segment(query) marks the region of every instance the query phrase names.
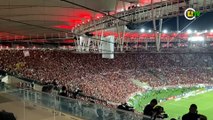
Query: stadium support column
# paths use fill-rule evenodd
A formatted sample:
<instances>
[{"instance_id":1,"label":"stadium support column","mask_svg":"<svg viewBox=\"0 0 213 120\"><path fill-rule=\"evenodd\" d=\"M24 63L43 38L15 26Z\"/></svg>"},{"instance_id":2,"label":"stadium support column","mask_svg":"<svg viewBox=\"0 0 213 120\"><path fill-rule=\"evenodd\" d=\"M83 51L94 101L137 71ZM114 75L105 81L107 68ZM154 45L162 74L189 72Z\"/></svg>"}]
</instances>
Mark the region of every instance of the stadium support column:
<instances>
[{"instance_id":1,"label":"stadium support column","mask_svg":"<svg viewBox=\"0 0 213 120\"><path fill-rule=\"evenodd\" d=\"M152 17L151 15L153 22L153 28L156 42L156 47L158 52L160 49L160 44L159 35L160 35L158 31L157 33L156 20L155 16L156 17L155 13L156 13L153 8L153 0L151 0L151 7Z\"/></svg>"},{"instance_id":2,"label":"stadium support column","mask_svg":"<svg viewBox=\"0 0 213 120\"><path fill-rule=\"evenodd\" d=\"M78 36L75 36L75 48L77 52L78 50Z\"/></svg>"},{"instance_id":3,"label":"stadium support column","mask_svg":"<svg viewBox=\"0 0 213 120\"><path fill-rule=\"evenodd\" d=\"M125 12L126 10L126 6L124 1L122 1L123 9Z\"/></svg>"},{"instance_id":4,"label":"stadium support column","mask_svg":"<svg viewBox=\"0 0 213 120\"><path fill-rule=\"evenodd\" d=\"M177 34L179 34L179 14L177 17ZM178 39L178 47L180 43L180 39Z\"/></svg>"},{"instance_id":5,"label":"stadium support column","mask_svg":"<svg viewBox=\"0 0 213 120\"><path fill-rule=\"evenodd\" d=\"M121 0L116 0L115 11L114 13L115 15L118 9L119 1Z\"/></svg>"},{"instance_id":6,"label":"stadium support column","mask_svg":"<svg viewBox=\"0 0 213 120\"><path fill-rule=\"evenodd\" d=\"M86 42L85 43L85 48L88 53L90 49L91 38L88 38Z\"/></svg>"},{"instance_id":7,"label":"stadium support column","mask_svg":"<svg viewBox=\"0 0 213 120\"><path fill-rule=\"evenodd\" d=\"M169 43L170 45L169 39L165 39L167 40L167 48L169 48Z\"/></svg>"},{"instance_id":8,"label":"stadium support column","mask_svg":"<svg viewBox=\"0 0 213 120\"><path fill-rule=\"evenodd\" d=\"M101 30L101 34L99 43L98 44L98 49L100 53L102 50L102 42L104 39L104 30Z\"/></svg>"},{"instance_id":9,"label":"stadium support column","mask_svg":"<svg viewBox=\"0 0 213 120\"><path fill-rule=\"evenodd\" d=\"M94 52L95 50L96 49L94 48L99 47L99 45L100 41L96 40L98 39L98 34L97 25L93 26L95 27L95 39L91 39L93 44L93 47L92 45ZM95 18L95 14L94 12L93 18ZM93 22L94 22L94 21L93 20Z\"/></svg>"},{"instance_id":10,"label":"stadium support column","mask_svg":"<svg viewBox=\"0 0 213 120\"><path fill-rule=\"evenodd\" d=\"M145 42L146 40L145 45L145 50L148 50L148 38L146 38Z\"/></svg>"},{"instance_id":11,"label":"stadium support column","mask_svg":"<svg viewBox=\"0 0 213 120\"><path fill-rule=\"evenodd\" d=\"M120 35L118 23L116 23L116 30L118 35L117 38L116 42L117 44L117 50L119 50L121 46L120 43L120 38L121 40Z\"/></svg>"},{"instance_id":12,"label":"stadium support column","mask_svg":"<svg viewBox=\"0 0 213 120\"><path fill-rule=\"evenodd\" d=\"M160 51L161 38L162 30L162 23L163 19L160 19L159 24L159 31L157 31L156 24L156 20L153 20L153 25L154 29L153 27L155 36L156 41L156 45L157 51Z\"/></svg>"},{"instance_id":13,"label":"stadium support column","mask_svg":"<svg viewBox=\"0 0 213 120\"><path fill-rule=\"evenodd\" d=\"M121 46L121 51L123 51L125 38L125 24L122 28L122 33Z\"/></svg>"},{"instance_id":14,"label":"stadium support column","mask_svg":"<svg viewBox=\"0 0 213 120\"><path fill-rule=\"evenodd\" d=\"M156 44L157 52L158 50L158 33L156 29L156 21L157 20L153 19L153 28L154 32L153 32L155 36Z\"/></svg>"},{"instance_id":15,"label":"stadium support column","mask_svg":"<svg viewBox=\"0 0 213 120\"><path fill-rule=\"evenodd\" d=\"M180 1L178 1L178 11L176 19L176 23L177 27L176 25L177 29L176 27L177 31L176 32L178 36L180 29L179 22L180 8ZM178 39L178 48L180 45L180 39ZM174 37L174 40L178 38Z\"/></svg>"},{"instance_id":16,"label":"stadium support column","mask_svg":"<svg viewBox=\"0 0 213 120\"><path fill-rule=\"evenodd\" d=\"M92 39L91 40L93 44L92 47L92 48L95 52L95 49L98 45L98 41L96 39L98 39L97 30L96 32L95 39Z\"/></svg>"},{"instance_id":17,"label":"stadium support column","mask_svg":"<svg viewBox=\"0 0 213 120\"><path fill-rule=\"evenodd\" d=\"M139 42L141 42L141 36L139 34L137 38L136 36L137 40L137 44L136 48L137 52L139 47L140 50L139 46Z\"/></svg>"},{"instance_id":18,"label":"stadium support column","mask_svg":"<svg viewBox=\"0 0 213 120\"><path fill-rule=\"evenodd\" d=\"M80 37L81 36L77 36L77 41L76 39L77 43L77 51L80 52L81 50Z\"/></svg>"},{"instance_id":19,"label":"stadium support column","mask_svg":"<svg viewBox=\"0 0 213 120\"><path fill-rule=\"evenodd\" d=\"M118 44L117 47L118 50L123 51L123 46L124 48L123 44L124 46L125 36L125 25L123 26L118 26L118 22L116 25L116 29L118 36L116 42Z\"/></svg>"},{"instance_id":20,"label":"stadium support column","mask_svg":"<svg viewBox=\"0 0 213 120\"><path fill-rule=\"evenodd\" d=\"M95 37L94 35L95 39L91 39L92 43L92 48L94 51L98 42L96 39L98 38L97 35L97 28L95 24Z\"/></svg>"},{"instance_id":21,"label":"stadium support column","mask_svg":"<svg viewBox=\"0 0 213 120\"><path fill-rule=\"evenodd\" d=\"M159 24L159 29L157 41L157 51L161 50L160 49L161 40L162 28L163 19L160 19Z\"/></svg>"}]
</instances>

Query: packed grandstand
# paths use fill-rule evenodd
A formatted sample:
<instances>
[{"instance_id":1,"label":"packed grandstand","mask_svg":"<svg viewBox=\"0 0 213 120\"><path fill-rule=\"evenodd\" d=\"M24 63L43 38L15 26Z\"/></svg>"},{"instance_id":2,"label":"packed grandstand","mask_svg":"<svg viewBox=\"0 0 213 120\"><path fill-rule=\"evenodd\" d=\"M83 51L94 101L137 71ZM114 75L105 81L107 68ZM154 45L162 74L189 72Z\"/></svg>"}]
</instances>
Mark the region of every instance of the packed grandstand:
<instances>
[{"instance_id":1,"label":"packed grandstand","mask_svg":"<svg viewBox=\"0 0 213 120\"><path fill-rule=\"evenodd\" d=\"M211 22L212 16L213 4L212 0L115 0L110 0L106 1L102 0L90 2L83 0L54 0L28 1L20 0L19 2L1 1L0 9L2 9L0 21L1 25L0 32L0 92L17 97L32 104L31 108L39 105L52 110L55 116L57 111L91 120L161 120L165 118L173 120L202 120L213 119L212 112L213 108L211 101L213 98L213 31ZM0 120L3 114L7 114L5 110L0 111ZM194 19L189 21L190 13ZM39 90L34 87L39 85ZM193 11L186 11L190 8ZM24 105L24 112L26 108ZM14 120L16 116L13 115Z\"/></svg>"},{"instance_id":2,"label":"packed grandstand","mask_svg":"<svg viewBox=\"0 0 213 120\"><path fill-rule=\"evenodd\" d=\"M213 63L212 54L206 53L207 54L199 53L178 53L174 54L168 53L153 53L149 54L145 53L124 53L116 54L114 60L106 59L102 59L100 54L78 54L67 51L59 50L29 50L29 56L24 57L23 50L1 50L0 55L0 59L1 69L17 76L32 79L44 85L50 83L56 82L58 89L65 85L71 92L76 88L80 88L85 95L92 96L102 100L108 101L119 104L126 101L131 94L138 92L145 92L147 87L138 85L137 82L142 83L146 83L148 87L155 89L166 86L175 86L204 84L209 85L213 83L213 73L211 68Z\"/></svg>"}]
</instances>

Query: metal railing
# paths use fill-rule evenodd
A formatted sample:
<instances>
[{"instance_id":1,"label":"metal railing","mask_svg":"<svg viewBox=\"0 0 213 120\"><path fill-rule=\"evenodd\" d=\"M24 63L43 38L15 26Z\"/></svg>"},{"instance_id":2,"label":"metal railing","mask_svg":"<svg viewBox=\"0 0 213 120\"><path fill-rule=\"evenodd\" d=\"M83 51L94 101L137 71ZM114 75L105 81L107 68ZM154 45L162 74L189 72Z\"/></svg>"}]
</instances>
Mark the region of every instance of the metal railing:
<instances>
[{"instance_id":1,"label":"metal railing","mask_svg":"<svg viewBox=\"0 0 213 120\"><path fill-rule=\"evenodd\" d=\"M47 93L41 92L25 89L13 89L9 87L5 87L5 85L1 85L0 88L0 93L5 93L12 96L20 99L28 103L29 103L47 108L63 113L81 118L88 120L149 120L149 117L145 117L141 114L137 114L132 112L123 111L118 109L108 108L107 107L92 103L87 103L83 101L69 98L56 95Z\"/></svg>"}]
</instances>

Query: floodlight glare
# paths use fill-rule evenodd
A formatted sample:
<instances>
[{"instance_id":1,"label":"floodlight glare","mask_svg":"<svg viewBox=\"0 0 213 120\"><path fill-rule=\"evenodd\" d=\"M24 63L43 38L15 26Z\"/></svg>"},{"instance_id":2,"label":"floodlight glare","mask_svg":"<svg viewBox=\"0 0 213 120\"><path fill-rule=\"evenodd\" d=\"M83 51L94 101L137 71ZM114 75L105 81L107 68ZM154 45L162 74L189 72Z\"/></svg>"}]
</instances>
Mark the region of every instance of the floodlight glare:
<instances>
[{"instance_id":1,"label":"floodlight glare","mask_svg":"<svg viewBox=\"0 0 213 120\"><path fill-rule=\"evenodd\" d=\"M153 31L149 30L147 31L150 33Z\"/></svg>"},{"instance_id":2,"label":"floodlight glare","mask_svg":"<svg viewBox=\"0 0 213 120\"><path fill-rule=\"evenodd\" d=\"M197 30L195 30L194 33L197 33Z\"/></svg>"},{"instance_id":3,"label":"floodlight glare","mask_svg":"<svg viewBox=\"0 0 213 120\"><path fill-rule=\"evenodd\" d=\"M144 31L146 30L142 28L140 31L142 33L146 32Z\"/></svg>"},{"instance_id":4,"label":"floodlight glare","mask_svg":"<svg viewBox=\"0 0 213 120\"><path fill-rule=\"evenodd\" d=\"M188 41L195 42L199 42L204 41L204 37L200 36L192 36L194 37L190 37L189 36Z\"/></svg>"},{"instance_id":5,"label":"floodlight glare","mask_svg":"<svg viewBox=\"0 0 213 120\"><path fill-rule=\"evenodd\" d=\"M213 33L213 29L211 29L210 32Z\"/></svg>"},{"instance_id":6,"label":"floodlight glare","mask_svg":"<svg viewBox=\"0 0 213 120\"><path fill-rule=\"evenodd\" d=\"M168 31L167 30L163 30L163 33L168 33Z\"/></svg>"},{"instance_id":7,"label":"floodlight glare","mask_svg":"<svg viewBox=\"0 0 213 120\"><path fill-rule=\"evenodd\" d=\"M209 30L205 30L204 33L207 33L208 31Z\"/></svg>"},{"instance_id":8,"label":"floodlight glare","mask_svg":"<svg viewBox=\"0 0 213 120\"><path fill-rule=\"evenodd\" d=\"M192 33L192 30L188 29L190 30L187 30L187 33L190 34Z\"/></svg>"}]
</instances>

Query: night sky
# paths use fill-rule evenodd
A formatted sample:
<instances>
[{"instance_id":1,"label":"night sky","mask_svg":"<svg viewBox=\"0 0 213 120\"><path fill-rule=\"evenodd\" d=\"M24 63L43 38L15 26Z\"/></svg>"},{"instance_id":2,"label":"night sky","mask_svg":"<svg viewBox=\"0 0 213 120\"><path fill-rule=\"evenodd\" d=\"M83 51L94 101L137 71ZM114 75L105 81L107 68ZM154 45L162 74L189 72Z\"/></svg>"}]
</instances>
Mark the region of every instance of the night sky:
<instances>
[{"instance_id":1,"label":"night sky","mask_svg":"<svg viewBox=\"0 0 213 120\"><path fill-rule=\"evenodd\" d=\"M195 20L192 24L185 29L185 30L189 29L201 31L205 30L209 30L213 29L213 12L209 12L207 13L201 13L201 16ZM163 29L167 29L169 31L176 31L177 29L177 20L176 22L177 18L175 17L173 18L163 19ZM179 30L181 30L191 22L193 22L188 20L183 16L180 16L179 19ZM137 29L139 29L143 28L147 30L148 29L152 29L153 27L153 26L152 22L147 22L145 23L140 23L140 25L137 25ZM157 22L158 24L158 21Z\"/></svg>"}]
</instances>

